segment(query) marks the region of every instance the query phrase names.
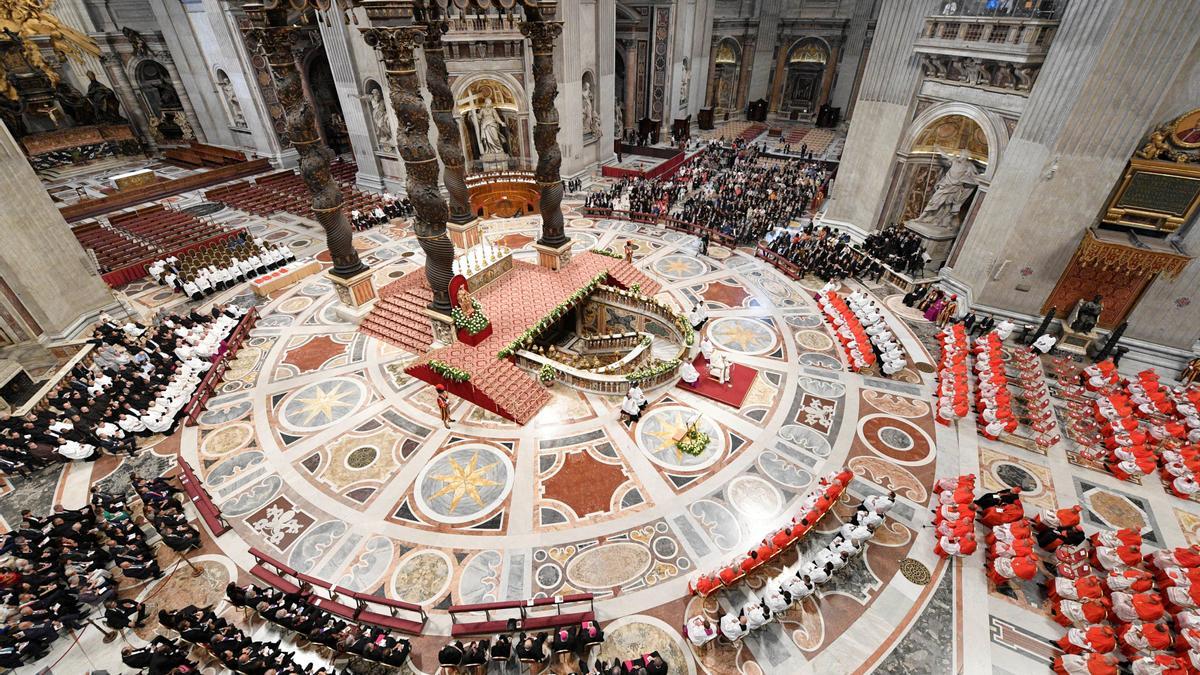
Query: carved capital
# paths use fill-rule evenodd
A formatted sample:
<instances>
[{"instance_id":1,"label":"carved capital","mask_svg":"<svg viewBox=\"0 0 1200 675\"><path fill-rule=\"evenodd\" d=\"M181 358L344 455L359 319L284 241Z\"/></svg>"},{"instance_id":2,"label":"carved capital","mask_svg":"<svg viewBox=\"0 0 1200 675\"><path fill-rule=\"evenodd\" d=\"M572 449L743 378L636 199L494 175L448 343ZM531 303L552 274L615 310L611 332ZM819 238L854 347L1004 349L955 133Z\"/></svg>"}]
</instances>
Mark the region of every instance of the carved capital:
<instances>
[{"instance_id":1,"label":"carved capital","mask_svg":"<svg viewBox=\"0 0 1200 675\"><path fill-rule=\"evenodd\" d=\"M424 28L416 26L404 27L374 27L361 29L364 40L368 45L380 52L387 68L391 70L412 71L415 67L415 50L424 43L426 34Z\"/></svg>"},{"instance_id":2,"label":"carved capital","mask_svg":"<svg viewBox=\"0 0 1200 675\"><path fill-rule=\"evenodd\" d=\"M526 21L521 24L521 33L530 39L534 55L552 54L556 40L562 33L562 22L552 21Z\"/></svg>"}]
</instances>

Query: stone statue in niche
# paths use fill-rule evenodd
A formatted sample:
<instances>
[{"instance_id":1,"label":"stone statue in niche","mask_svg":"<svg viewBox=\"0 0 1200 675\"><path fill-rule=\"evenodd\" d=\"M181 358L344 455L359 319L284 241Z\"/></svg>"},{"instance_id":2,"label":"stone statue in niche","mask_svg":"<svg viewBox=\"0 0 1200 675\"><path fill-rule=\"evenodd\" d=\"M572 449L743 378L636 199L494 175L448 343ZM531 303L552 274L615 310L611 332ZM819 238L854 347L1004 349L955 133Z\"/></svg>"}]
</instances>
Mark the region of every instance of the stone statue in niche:
<instances>
[{"instance_id":1,"label":"stone statue in niche","mask_svg":"<svg viewBox=\"0 0 1200 675\"><path fill-rule=\"evenodd\" d=\"M682 71L680 85L679 105L684 115L686 115L689 98L690 78L690 63L688 58L684 57L682 61Z\"/></svg>"},{"instance_id":2,"label":"stone statue in niche","mask_svg":"<svg viewBox=\"0 0 1200 675\"><path fill-rule=\"evenodd\" d=\"M909 223L934 227L946 231L958 230L959 222L959 212L978 184L979 173L964 147L956 156L941 156L949 161L949 165L934 187L933 191L918 217Z\"/></svg>"},{"instance_id":3,"label":"stone statue in niche","mask_svg":"<svg viewBox=\"0 0 1200 675\"><path fill-rule=\"evenodd\" d=\"M217 83L223 97L227 103L233 125L238 128L246 128L246 121L240 103L233 89L232 83L228 77L224 72L219 72Z\"/></svg>"},{"instance_id":4,"label":"stone statue in niche","mask_svg":"<svg viewBox=\"0 0 1200 675\"><path fill-rule=\"evenodd\" d=\"M614 109L614 138L621 139L624 137L624 112L622 102L618 100L615 104Z\"/></svg>"},{"instance_id":5,"label":"stone statue in niche","mask_svg":"<svg viewBox=\"0 0 1200 675\"><path fill-rule=\"evenodd\" d=\"M372 122L378 144L381 150L390 150L394 149L391 121L381 87L378 83L371 82L368 86L368 93L364 96L370 109Z\"/></svg>"},{"instance_id":6,"label":"stone statue in niche","mask_svg":"<svg viewBox=\"0 0 1200 675\"><path fill-rule=\"evenodd\" d=\"M585 135L596 136L600 135L600 118L595 106L594 96L590 82L585 79L582 84L582 122Z\"/></svg>"},{"instance_id":7,"label":"stone statue in niche","mask_svg":"<svg viewBox=\"0 0 1200 675\"><path fill-rule=\"evenodd\" d=\"M506 157L504 146L506 131L505 123L495 108L490 98L485 98L482 107L471 110L470 116L483 155L490 155L502 158Z\"/></svg>"},{"instance_id":8,"label":"stone statue in niche","mask_svg":"<svg viewBox=\"0 0 1200 675\"><path fill-rule=\"evenodd\" d=\"M1103 310L1102 296L1097 294L1092 300L1079 300L1074 311L1074 317L1070 324L1070 328L1074 331L1081 333L1090 333L1095 327Z\"/></svg>"}]
</instances>

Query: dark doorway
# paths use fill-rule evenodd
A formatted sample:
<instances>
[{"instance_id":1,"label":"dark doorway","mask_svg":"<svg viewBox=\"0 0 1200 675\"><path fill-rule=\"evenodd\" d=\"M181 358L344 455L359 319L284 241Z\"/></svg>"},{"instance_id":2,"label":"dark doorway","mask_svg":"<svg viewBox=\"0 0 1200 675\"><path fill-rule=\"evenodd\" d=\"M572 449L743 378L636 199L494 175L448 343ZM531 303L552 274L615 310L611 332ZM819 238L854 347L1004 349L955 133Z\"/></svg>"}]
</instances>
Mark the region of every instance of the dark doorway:
<instances>
[{"instance_id":1,"label":"dark doorway","mask_svg":"<svg viewBox=\"0 0 1200 675\"><path fill-rule=\"evenodd\" d=\"M307 77L314 105L314 113L318 125L327 144L335 153L341 154L351 151L350 140L337 91L326 55L323 48L317 48L310 57L306 70Z\"/></svg>"}]
</instances>

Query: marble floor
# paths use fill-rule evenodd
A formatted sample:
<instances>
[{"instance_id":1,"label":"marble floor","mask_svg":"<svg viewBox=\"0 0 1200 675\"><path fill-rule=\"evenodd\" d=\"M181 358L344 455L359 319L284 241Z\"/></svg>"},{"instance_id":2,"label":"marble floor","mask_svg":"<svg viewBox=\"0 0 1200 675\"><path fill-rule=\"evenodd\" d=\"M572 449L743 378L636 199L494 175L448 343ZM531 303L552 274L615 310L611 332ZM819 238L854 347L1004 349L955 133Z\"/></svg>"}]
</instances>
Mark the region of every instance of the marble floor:
<instances>
[{"instance_id":1,"label":"marble floor","mask_svg":"<svg viewBox=\"0 0 1200 675\"><path fill-rule=\"evenodd\" d=\"M915 364L889 380L849 372L811 297L819 280L792 282L750 254L716 247L700 257L695 237L647 226L581 217L578 202L567 202L568 232L577 251L636 243L636 266L664 284L658 298L682 308L703 300L712 318L703 329L716 345L759 372L740 410L671 386L647 392L652 403L636 426L619 421L617 399L585 395L555 384L552 403L523 428L461 400L452 408L453 428L442 428L431 388L403 373L413 355L359 334L333 311L337 293L320 275L262 300L235 288L217 300L259 305L262 317L200 421L129 460L106 459L0 486L0 518L11 524L22 507L81 506L93 482L120 483L134 470L144 474L169 470L177 453L194 466L233 529L207 543L196 559L205 573L195 579L186 571L126 591L160 605L218 602L228 580L248 581L252 545L304 572L349 588L422 604L431 612L426 634L415 641L414 672L434 673L436 650L449 632L448 605L591 592L608 636L601 655L622 656L658 649L679 674L1047 672L1052 651L1044 639L1059 636L1035 587L1003 593L988 588L981 556L946 563L935 557L927 507L935 477L975 472L985 488L1021 484L1029 507L1084 505L1088 530L1144 524L1150 545L1171 546L1200 541L1200 505L1167 496L1154 480L1140 487L1070 463L1061 445L1043 454L983 440L968 419L953 427L935 425L929 411L932 376ZM853 499L892 488L900 502L861 558L809 600L739 644L693 648L679 633L684 619L701 612L712 617L746 602L780 565L752 575L740 588L701 600L687 595L688 578L726 563L786 521L817 478L845 466L854 471ZM355 235L356 245L381 286L422 264L422 253L408 229L400 224ZM215 217L313 256L323 248L315 224L289 217L265 219L225 209ZM87 627L76 641L60 639L43 664L66 673L101 667L120 672L119 651ZM893 290L872 286L914 364L931 363L932 327L900 304ZM488 221L485 233L533 263L537 220ZM187 305L176 295L143 281L125 290L143 314ZM697 457L679 454L670 440L696 414L714 442ZM848 514L839 506L801 546L801 554L821 544ZM152 637L151 626L129 641ZM183 194L181 207L200 199Z\"/></svg>"}]
</instances>

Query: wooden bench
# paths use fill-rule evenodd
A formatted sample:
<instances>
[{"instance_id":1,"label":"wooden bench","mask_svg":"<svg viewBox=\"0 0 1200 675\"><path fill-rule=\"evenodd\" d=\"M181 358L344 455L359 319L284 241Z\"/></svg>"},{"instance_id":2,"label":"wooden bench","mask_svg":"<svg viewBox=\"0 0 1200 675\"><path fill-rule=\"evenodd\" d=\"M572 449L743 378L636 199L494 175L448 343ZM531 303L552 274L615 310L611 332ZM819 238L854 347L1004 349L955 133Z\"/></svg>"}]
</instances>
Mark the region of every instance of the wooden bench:
<instances>
[{"instance_id":1,"label":"wooden bench","mask_svg":"<svg viewBox=\"0 0 1200 675\"><path fill-rule=\"evenodd\" d=\"M182 487L199 513L203 521L214 537L218 537L230 529L221 512L196 476L193 470L180 456L177 460L180 471L179 480Z\"/></svg>"},{"instance_id":2,"label":"wooden bench","mask_svg":"<svg viewBox=\"0 0 1200 675\"><path fill-rule=\"evenodd\" d=\"M249 570L252 575L265 582L270 586L286 593L294 593L307 594L307 588L299 582L299 572L267 555L255 547L250 547L249 552L256 561L256 565ZM284 575L291 576L296 582L286 579Z\"/></svg>"},{"instance_id":3,"label":"wooden bench","mask_svg":"<svg viewBox=\"0 0 1200 675\"><path fill-rule=\"evenodd\" d=\"M557 597L451 606L448 610L452 619L452 637L471 636L508 632L510 620L515 620L515 629L530 631L577 625L588 620L595 620L592 594L586 593ZM587 610L563 613L563 606L587 602ZM484 621L460 621L459 615L484 613ZM531 610L544 609L554 607L554 614L532 614ZM493 613L516 612L519 616L493 617Z\"/></svg>"},{"instance_id":4,"label":"wooden bench","mask_svg":"<svg viewBox=\"0 0 1200 675\"><path fill-rule=\"evenodd\" d=\"M336 592L354 599L358 604L358 610L357 621L413 635L421 634L428 618L426 612L420 605L362 593L339 587ZM415 613L420 617L419 621L400 617L398 611L405 611ZM374 611L373 605L379 605L385 608L385 612Z\"/></svg>"}]
</instances>

